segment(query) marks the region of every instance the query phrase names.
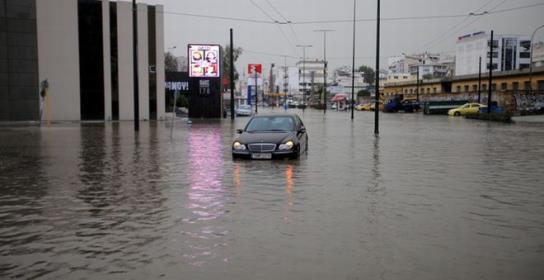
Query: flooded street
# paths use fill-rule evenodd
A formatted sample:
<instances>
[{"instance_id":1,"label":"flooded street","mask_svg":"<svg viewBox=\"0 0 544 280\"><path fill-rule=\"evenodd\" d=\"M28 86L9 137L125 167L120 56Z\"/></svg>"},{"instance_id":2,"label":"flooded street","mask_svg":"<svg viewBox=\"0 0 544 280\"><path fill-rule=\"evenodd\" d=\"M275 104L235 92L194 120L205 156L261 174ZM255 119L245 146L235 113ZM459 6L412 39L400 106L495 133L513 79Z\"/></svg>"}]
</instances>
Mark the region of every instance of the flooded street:
<instances>
[{"instance_id":1,"label":"flooded street","mask_svg":"<svg viewBox=\"0 0 544 280\"><path fill-rule=\"evenodd\" d=\"M29 127L0 127L0 278L79 279L458 279L544 279L544 127L540 124L505 124L418 114L381 114L380 138L373 137L374 113L356 112L354 121L344 112L298 111L309 132L309 152L298 160L253 161L231 159L230 146L236 129L244 126L249 118L215 121L194 121L190 126L179 118L171 135L170 122L142 122L139 134L135 137L132 122L79 124L75 123L57 124L49 128Z\"/></svg>"}]
</instances>

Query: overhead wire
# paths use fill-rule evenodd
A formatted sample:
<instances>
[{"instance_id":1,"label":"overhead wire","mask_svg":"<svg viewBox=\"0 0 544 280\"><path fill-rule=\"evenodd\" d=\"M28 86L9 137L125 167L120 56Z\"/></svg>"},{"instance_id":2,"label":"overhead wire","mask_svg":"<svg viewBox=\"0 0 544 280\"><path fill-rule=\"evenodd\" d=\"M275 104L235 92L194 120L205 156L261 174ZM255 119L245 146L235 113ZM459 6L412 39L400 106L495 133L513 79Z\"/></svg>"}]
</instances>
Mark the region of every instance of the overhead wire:
<instances>
[{"instance_id":1,"label":"overhead wire","mask_svg":"<svg viewBox=\"0 0 544 280\"><path fill-rule=\"evenodd\" d=\"M423 45L420 49L426 49L431 46L434 45L435 42L439 41L444 38L451 35L453 31L457 30L457 28L466 22L472 16L468 13L460 22L455 25L451 26L448 30L444 32L440 32L437 37L435 37ZM476 12L481 12L481 10L495 0L490 0L485 3L485 4L474 10Z\"/></svg>"},{"instance_id":2,"label":"overhead wire","mask_svg":"<svg viewBox=\"0 0 544 280\"><path fill-rule=\"evenodd\" d=\"M282 28L278 25L276 25L284 38L287 42L294 52L296 55L297 51L295 45L289 38L285 33ZM249 0L249 1L271 20L277 23L280 22L274 18L269 14L260 6L252 0Z\"/></svg>"}]
</instances>

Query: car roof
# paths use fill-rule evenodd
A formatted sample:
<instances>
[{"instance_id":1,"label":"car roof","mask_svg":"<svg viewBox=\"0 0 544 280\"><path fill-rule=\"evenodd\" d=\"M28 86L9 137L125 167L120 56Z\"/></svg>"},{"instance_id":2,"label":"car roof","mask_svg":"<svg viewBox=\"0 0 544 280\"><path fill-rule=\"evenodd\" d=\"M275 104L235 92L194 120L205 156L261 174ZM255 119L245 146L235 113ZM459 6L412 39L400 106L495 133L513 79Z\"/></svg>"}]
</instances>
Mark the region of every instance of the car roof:
<instances>
[{"instance_id":1,"label":"car roof","mask_svg":"<svg viewBox=\"0 0 544 280\"><path fill-rule=\"evenodd\" d=\"M299 116L298 115L294 113L267 113L265 114L260 114L252 117L255 117L253 118L262 117L291 117L295 118Z\"/></svg>"}]
</instances>

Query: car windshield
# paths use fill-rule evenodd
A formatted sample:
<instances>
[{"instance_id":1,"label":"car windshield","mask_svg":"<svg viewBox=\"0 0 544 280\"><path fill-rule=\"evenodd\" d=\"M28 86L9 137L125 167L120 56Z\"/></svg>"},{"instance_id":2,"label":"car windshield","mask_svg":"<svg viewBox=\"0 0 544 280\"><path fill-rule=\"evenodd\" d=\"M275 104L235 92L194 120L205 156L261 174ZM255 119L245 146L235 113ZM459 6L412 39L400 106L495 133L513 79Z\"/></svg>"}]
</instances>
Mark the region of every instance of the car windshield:
<instances>
[{"instance_id":1,"label":"car windshield","mask_svg":"<svg viewBox=\"0 0 544 280\"><path fill-rule=\"evenodd\" d=\"M268 131L293 131L295 126L294 125L294 121L291 117L285 116L272 116L270 117L256 117L251 120L247 126L246 129L247 132Z\"/></svg>"},{"instance_id":2,"label":"car windshield","mask_svg":"<svg viewBox=\"0 0 544 280\"><path fill-rule=\"evenodd\" d=\"M251 109L251 106L249 105L241 105L240 104L239 109Z\"/></svg>"}]
</instances>

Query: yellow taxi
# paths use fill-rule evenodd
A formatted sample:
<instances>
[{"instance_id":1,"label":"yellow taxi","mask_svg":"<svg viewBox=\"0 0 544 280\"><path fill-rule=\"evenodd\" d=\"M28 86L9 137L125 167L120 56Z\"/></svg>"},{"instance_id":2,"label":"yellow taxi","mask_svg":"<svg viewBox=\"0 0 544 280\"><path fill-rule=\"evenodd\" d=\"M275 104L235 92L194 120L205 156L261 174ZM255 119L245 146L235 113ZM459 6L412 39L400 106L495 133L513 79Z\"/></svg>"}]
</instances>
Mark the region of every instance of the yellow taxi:
<instances>
[{"instance_id":1,"label":"yellow taxi","mask_svg":"<svg viewBox=\"0 0 544 280\"><path fill-rule=\"evenodd\" d=\"M367 104L360 104L354 107L356 108L353 109L360 111L369 111L373 109L371 109L372 105L369 103Z\"/></svg>"},{"instance_id":2,"label":"yellow taxi","mask_svg":"<svg viewBox=\"0 0 544 280\"><path fill-rule=\"evenodd\" d=\"M487 108L487 106L482 104L476 103L467 103L459 107L452 109L449 110L448 113L449 116L463 116L470 115L479 114L480 110L480 108Z\"/></svg>"}]
</instances>

